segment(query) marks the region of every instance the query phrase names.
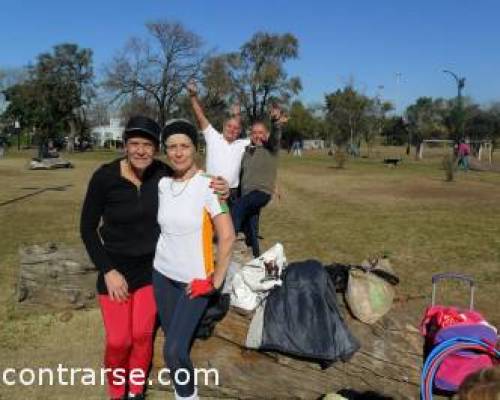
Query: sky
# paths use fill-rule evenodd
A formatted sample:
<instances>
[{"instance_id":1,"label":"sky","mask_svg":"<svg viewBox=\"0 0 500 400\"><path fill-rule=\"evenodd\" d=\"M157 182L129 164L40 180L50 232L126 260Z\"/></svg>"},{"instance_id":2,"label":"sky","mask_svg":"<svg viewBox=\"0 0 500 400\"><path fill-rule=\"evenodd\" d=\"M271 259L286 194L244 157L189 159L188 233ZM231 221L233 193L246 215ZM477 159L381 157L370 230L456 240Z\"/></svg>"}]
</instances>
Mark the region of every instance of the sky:
<instances>
[{"instance_id":1,"label":"sky","mask_svg":"<svg viewBox=\"0 0 500 400\"><path fill-rule=\"evenodd\" d=\"M294 34L299 39L299 58L285 64L290 76L300 76L303 88L299 98L308 104L322 103L325 95L353 81L358 89L369 96L379 95L383 99L392 101L400 111L421 96L443 97L448 98L456 96L456 82L441 70L447 69L467 78L463 94L484 105L500 100L500 23L500 0L363 0L253 1L199 0L89 0L81 1L59 0L0 0L0 68L24 66L35 60L37 55L60 43L69 42L93 49L96 74L102 74L103 67L125 44L129 37L146 35L145 22L161 19L179 21L204 39L206 48L221 52L235 51L257 31Z\"/></svg>"}]
</instances>

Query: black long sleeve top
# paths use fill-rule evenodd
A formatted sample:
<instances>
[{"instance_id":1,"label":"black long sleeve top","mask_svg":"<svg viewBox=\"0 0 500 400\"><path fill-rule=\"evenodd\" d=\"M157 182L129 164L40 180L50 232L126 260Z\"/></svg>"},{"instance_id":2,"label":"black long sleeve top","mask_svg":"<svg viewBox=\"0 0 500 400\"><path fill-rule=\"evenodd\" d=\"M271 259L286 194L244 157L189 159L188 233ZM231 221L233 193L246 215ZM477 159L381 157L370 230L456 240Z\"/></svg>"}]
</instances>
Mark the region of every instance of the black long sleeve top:
<instances>
[{"instance_id":1,"label":"black long sleeve top","mask_svg":"<svg viewBox=\"0 0 500 400\"><path fill-rule=\"evenodd\" d=\"M125 276L130 292L151 283L153 258L160 230L157 221L158 199L158 182L160 178L171 174L171 169L165 164L158 160L154 160L151 166L145 171L142 184L139 188L121 175L120 158L110 163L102 165L93 175L90 181L82 209L80 225L81 236L90 257L99 272L97 282L97 289L99 294L107 294L107 290L104 280L104 274L114 268Z\"/></svg>"}]
</instances>

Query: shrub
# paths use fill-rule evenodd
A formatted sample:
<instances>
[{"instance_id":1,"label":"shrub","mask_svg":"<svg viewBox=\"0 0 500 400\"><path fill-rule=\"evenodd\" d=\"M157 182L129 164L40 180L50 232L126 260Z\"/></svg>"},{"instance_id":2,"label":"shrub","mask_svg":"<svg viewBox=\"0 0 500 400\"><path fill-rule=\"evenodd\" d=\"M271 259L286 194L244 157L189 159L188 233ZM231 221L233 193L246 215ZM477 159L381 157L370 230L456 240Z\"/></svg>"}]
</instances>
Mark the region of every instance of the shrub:
<instances>
[{"instance_id":1,"label":"shrub","mask_svg":"<svg viewBox=\"0 0 500 400\"><path fill-rule=\"evenodd\" d=\"M442 166L445 172L445 177L447 182L452 182L454 179L454 175L455 171L456 163L455 157L451 154L448 154L443 157L442 162Z\"/></svg>"},{"instance_id":2,"label":"shrub","mask_svg":"<svg viewBox=\"0 0 500 400\"><path fill-rule=\"evenodd\" d=\"M337 150L334 155L334 159L336 164L336 168L341 169L343 169L347 160L347 156L345 152L343 151Z\"/></svg>"}]
</instances>

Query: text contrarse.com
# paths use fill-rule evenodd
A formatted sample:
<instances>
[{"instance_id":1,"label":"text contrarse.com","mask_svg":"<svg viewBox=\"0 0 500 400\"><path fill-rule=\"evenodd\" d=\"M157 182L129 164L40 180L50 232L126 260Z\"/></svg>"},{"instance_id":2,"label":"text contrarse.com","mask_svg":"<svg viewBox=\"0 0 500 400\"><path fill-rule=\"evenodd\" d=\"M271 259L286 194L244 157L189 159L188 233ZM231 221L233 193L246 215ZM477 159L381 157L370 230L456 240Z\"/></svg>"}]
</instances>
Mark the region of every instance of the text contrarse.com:
<instances>
[{"instance_id":1,"label":"text contrarse.com","mask_svg":"<svg viewBox=\"0 0 500 400\"><path fill-rule=\"evenodd\" d=\"M170 386L175 382L181 385L185 384L190 380L189 372L184 369L177 370L171 375L169 369L165 368L158 370L154 378L145 376L144 370L136 369L128 371L118 368L113 370L106 368L95 369L93 368L86 368L64 367L62 364L58 364L57 368L6 368L1 371L0 384L7 386L21 385L26 386L41 386L48 385L52 386L56 385L67 386L82 385L87 386L106 385L110 379L115 385L122 385L126 382L136 385L152 385L156 383L163 386ZM219 385L219 375L218 370L214 368L208 369L201 368L199 369L195 368L193 377L195 385Z\"/></svg>"}]
</instances>

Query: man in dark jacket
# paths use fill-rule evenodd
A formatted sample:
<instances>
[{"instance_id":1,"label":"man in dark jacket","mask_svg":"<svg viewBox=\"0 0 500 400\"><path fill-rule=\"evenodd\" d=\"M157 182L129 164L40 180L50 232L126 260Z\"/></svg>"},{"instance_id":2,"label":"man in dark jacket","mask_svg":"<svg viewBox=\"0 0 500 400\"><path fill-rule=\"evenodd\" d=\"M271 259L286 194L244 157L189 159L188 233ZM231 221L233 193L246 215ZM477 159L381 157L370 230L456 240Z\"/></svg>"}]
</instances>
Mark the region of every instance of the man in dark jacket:
<instances>
[{"instance_id":1,"label":"man in dark jacket","mask_svg":"<svg viewBox=\"0 0 500 400\"><path fill-rule=\"evenodd\" d=\"M241 197L234 205L231 211L236 232L242 231L245 227L248 242L251 246L254 257L260 256L260 250L258 238L258 225L260 210L267 205L275 191L278 162L279 146L281 138L281 127L289 120L279 107L274 105L271 110L271 132L263 121L257 121L252 124L250 137L251 143L245 150L242 161L241 176Z\"/></svg>"}]
</instances>

